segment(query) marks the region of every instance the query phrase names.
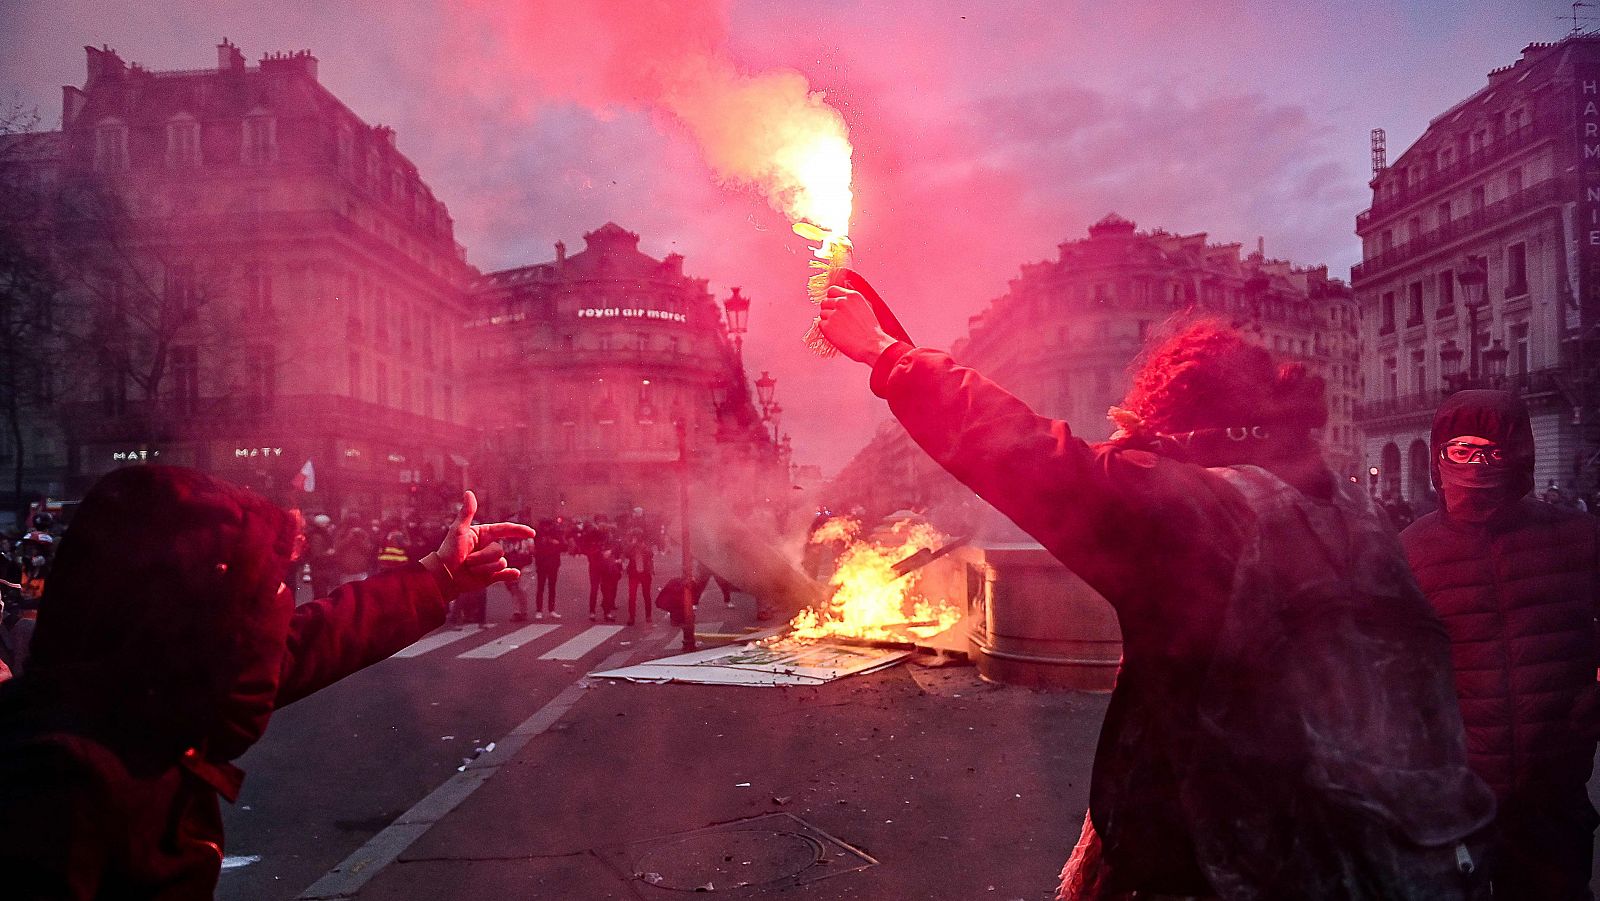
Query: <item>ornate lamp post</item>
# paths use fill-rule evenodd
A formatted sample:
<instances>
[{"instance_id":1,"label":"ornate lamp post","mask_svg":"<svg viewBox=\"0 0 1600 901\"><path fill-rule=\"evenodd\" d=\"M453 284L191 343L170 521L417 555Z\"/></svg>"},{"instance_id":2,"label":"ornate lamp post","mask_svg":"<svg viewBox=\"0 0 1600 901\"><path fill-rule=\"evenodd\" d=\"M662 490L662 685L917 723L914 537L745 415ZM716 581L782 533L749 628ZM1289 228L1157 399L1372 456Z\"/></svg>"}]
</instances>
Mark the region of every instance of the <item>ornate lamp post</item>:
<instances>
[{"instance_id":1,"label":"ornate lamp post","mask_svg":"<svg viewBox=\"0 0 1600 901\"><path fill-rule=\"evenodd\" d=\"M777 380L770 376L770 372L763 370L760 378L753 381L756 387L758 404L766 411L772 404Z\"/></svg>"},{"instance_id":2,"label":"ornate lamp post","mask_svg":"<svg viewBox=\"0 0 1600 901\"><path fill-rule=\"evenodd\" d=\"M750 300L742 295L740 287L732 287L731 294L724 302L728 335L732 337L736 354L742 355L742 337L747 331Z\"/></svg>"},{"instance_id":3,"label":"ornate lamp post","mask_svg":"<svg viewBox=\"0 0 1600 901\"><path fill-rule=\"evenodd\" d=\"M1491 386L1498 387L1504 384L1506 377L1507 358L1511 355L1509 349L1504 347L1501 340L1495 339L1490 348L1483 352L1483 359L1485 368L1484 377Z\"/></svg>"},{"instance_id":4,"label":"ornate lamp post","mask_svg":"<svg viewBox=\"0 0 1600 901\"><path fill-rule=\"evenodd\" d=\"M1463 301L1468 313L1468 332L1470 363L1467 377L1474 384L1481 378L1479 359L1478 320L1480 314L1488 303L1486 295L1487 271L1486 260L1479 257L1468 257L1457 276L1463 292Z\"/></svg>"},{"instance_id":5,"label":"ornate lamp post","mask_svg":"<svg viewBox=\"0 0 1600 901\"><path fill-rule=\"evenodd\" d=\"M779 428L780 420L783 410L781 404L773 402L767 410L765 418L772 428L772 441L776 447L779 442Z\"/></svg>"},{"instance_id":6,"label":"ornate lamp post","mask_svg":"<svg viewBox=\"0 0 1600 901\"><path fill-rule=\"evenodd\" d=\"M1446 341L1439 353L1445 389L1453 391L1458 390L1462 384L1462 364L1464 352L1452 339Z\"/></svg>"}]
</instances>

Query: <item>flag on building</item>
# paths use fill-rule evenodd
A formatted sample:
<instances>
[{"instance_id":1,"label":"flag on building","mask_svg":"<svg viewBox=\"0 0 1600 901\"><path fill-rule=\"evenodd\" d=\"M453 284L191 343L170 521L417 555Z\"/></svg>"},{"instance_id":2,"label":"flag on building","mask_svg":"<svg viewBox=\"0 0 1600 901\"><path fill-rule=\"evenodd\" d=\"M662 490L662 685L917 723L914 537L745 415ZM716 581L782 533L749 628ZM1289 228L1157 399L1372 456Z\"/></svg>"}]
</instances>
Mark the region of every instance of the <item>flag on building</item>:
<instances>
[{"instance_id":1,"label":"flag on building","mask_svg":"<svg viewBox=\"0 0 1600 901\"><path fill-rule=\"evenodd\" d=\"M309 493L316 491L315 480L315 473L312 461L308 459L292 480L292 487Z\"/></svg>"}]
</instances>

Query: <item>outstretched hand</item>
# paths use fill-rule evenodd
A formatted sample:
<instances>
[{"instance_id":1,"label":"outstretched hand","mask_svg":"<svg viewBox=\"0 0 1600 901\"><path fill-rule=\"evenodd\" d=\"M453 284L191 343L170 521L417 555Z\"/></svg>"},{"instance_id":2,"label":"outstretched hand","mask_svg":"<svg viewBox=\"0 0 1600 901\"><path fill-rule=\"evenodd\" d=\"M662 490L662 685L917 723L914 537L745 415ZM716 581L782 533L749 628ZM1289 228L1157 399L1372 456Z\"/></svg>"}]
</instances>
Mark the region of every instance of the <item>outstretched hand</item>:
<instances>
[{"instance_id":1,"label":"outstretched hand","mask_svg":"<svg viewBox=\"0 0 1600 901\"><path fill-rule=\"evenodd\" d=\"M875 363L882 352L895 343L895 339L884 331L869 302L860 292L835 284L828 287L827 296L821 301L820 325L823 335L845 356L853 360L871 365Z\"/></svg>"},{"instance_id":2,"label":"outstretched hand","mask_svg":"<svg viewBox=\"0 0 1600 901\"><path fill-rule=\"evenodd\" d=\"M436 552L439 559L447 569L458 590L475 590L499 582L513 581L520 577L520 570L509 566L499 540L532 539L536 534L534 529L526 525L508 522L473 525L478 506L474 492L468 490L463 493L461 511Z\"/></svg>"}]
</instances>

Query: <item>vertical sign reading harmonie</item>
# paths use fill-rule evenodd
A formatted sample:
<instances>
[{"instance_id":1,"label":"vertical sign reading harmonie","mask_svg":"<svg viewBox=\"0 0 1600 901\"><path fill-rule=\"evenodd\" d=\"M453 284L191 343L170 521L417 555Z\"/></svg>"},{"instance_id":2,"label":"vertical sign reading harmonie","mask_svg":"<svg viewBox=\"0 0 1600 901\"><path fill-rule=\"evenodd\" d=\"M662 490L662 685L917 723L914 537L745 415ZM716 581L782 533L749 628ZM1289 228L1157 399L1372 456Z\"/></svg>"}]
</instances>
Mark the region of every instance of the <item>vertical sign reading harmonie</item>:
<instances>
[{"instance_id":1,"label":"vertical sign reading harmonie","mask_svg":"<svg viewBox=\"0 0 1600 901\"><path fill-rule=\"evenodd\" d=\"M1589 319L1600 300L1600 67L1584 54L1574 59L1576 131L1576 170L1578 174L1578 195L1576 232L1577 258L1574 273L1574 299L1580 309L1573 311L1569 306L1564 312L1564 324L1569 328L1578 327L1582 321ZM1572 321L1572 312L1577 312L1577 322Z\"/></svg>"}]
</instances>

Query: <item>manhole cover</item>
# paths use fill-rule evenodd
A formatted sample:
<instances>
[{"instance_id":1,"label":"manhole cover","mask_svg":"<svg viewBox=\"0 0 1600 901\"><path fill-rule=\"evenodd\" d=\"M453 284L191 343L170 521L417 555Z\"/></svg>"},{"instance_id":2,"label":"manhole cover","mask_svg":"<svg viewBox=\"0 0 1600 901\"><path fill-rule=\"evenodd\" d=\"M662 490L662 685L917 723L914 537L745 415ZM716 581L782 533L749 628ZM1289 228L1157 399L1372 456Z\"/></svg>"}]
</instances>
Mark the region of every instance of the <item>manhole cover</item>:
<instances>
[{"instance_id":1,"label":"manhole cover","mask_svg":"<svg viewBox=\"0 0 1600 901\"><path fill-rule=\"evenodd\" d=\"M676 840L653 845L635 861L634 870L642 880L661 888L685 891L712 891L759 885L792 878L824 858L821 844L806 836L791 832L761 830L693 833Z\"/></svg>"},{"instance_id":2,"label":"manhole cover","mask_svg":"<svg viewBox=\"0 0 1600 901\"><path fill-rule=\"evenodd\" d=\"M640 897L666 896L666 892L736 892L774 884L799 885L876 866L878 860L791 813L769 814L627 844L595 849L594 853L622 878L631 879Z\"/></svg>"}]
</instances>

